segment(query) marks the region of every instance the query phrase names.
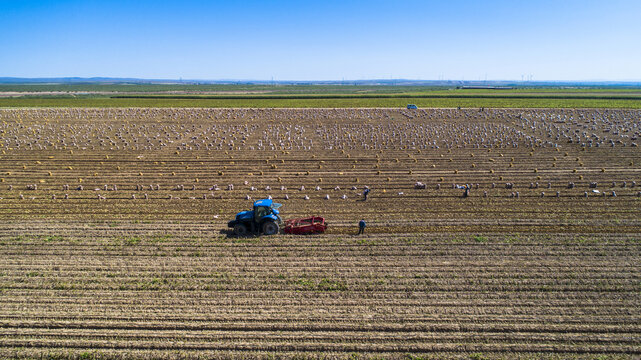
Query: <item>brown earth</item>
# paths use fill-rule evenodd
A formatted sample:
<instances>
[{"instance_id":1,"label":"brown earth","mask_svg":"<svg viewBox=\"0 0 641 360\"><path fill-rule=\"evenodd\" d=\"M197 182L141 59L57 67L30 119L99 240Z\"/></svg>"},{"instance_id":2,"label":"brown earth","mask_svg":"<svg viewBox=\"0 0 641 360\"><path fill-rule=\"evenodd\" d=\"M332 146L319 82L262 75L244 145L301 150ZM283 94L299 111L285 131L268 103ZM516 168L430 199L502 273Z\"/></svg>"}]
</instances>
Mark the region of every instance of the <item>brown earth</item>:
<instances>
[{"instance_id":1,"label":"brown earth","mask_svg":"<svg viewBox=\"0 0 641 360\"><path fill-rule=\"evenodd\" d=\"M40 109L0 110L0 356L58 358L353 358L634 358L641 354L641 237L641 155L637 146L641 112L624 110L423 110L416 112L387 109ZM250 209L252 201L269 195L282 204L284 218L316 214L326 217L331 226L324 236L228 237L226 224L237 211ZM354 236L358 219L367 219L366 236ZM472 186L468 199L453 184ZM368 201L361 201L364 186L372 188ZM418 180L427 188L414 189Z\"/></svg>"}]
</instances>

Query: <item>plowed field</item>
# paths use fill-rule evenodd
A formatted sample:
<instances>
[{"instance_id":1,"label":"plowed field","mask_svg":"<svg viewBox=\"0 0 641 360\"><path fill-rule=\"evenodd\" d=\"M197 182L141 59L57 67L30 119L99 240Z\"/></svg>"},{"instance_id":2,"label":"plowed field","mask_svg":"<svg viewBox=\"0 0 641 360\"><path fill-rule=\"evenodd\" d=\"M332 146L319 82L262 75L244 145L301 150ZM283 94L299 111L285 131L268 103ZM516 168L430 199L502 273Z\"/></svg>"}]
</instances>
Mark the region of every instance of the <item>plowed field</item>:
<instances>
[{"instance_id":1,"label":"plowed field","mask_svg":"<svg viewBox=\"0 0 641 360\"><path fill-rule=\"evenodd\" d=\"M641 130L641 111L632 110L456 109L130 109L0 109L0 357L47 358L499 358L638 358L641 353L641 155L637 145ZM282 205L283 218L323 215L330 225L326 235L234 238L227 231L227 223L238 211L251 209L252 201L270 196ZM365 235L355 236L360 218L367 220ZM372 190L366 202L361 194L366 185ZM463 198L463 184L470 184L470 196Z\"/></svg>"}]
</instances>

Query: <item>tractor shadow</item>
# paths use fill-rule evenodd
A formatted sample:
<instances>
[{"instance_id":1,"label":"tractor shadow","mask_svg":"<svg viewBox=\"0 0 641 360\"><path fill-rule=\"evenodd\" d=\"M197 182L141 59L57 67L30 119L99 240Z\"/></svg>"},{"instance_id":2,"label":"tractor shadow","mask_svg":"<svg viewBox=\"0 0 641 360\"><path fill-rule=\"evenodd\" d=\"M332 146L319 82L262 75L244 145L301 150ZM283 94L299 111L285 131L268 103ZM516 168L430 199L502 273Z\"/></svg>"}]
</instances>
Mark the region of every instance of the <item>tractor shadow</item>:
<instances>
[{"instance_id":1,"label":"tractor shadow","mask_svg":"<svg viewBox=\"0 0 641 360\"><path fill-rule=\"evenodd\" d=\"M239 236L234 234L232 229L221 229L223 230L219 230L219 234L225 236L225 238L234 239L257 239L261 237L261 235L259 234L255 234L251 233L244 236Z\"/></svg>"},{"instance_id":2,"label":"tractor shadow","mask_svg":"<svg viewBox=\"0 0 641 360\"><path fill-rule=\"evenodd\" d=\"M229 229L223 229L219 231L219 234L223 235L228 238L233 237L237 237L233 234L233 230Z\"/></svg>"}]
</instances>

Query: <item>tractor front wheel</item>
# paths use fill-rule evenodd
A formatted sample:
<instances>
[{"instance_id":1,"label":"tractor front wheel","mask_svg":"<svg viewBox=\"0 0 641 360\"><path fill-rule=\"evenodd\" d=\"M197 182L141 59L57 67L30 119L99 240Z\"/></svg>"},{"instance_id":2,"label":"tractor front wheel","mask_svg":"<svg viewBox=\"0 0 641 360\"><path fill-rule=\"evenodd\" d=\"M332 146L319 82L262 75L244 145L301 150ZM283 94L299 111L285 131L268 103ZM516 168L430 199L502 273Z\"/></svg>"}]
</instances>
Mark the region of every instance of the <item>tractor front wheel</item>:
<instances>
[{"instance_id":1,"label":"tractor front wheel","mask_svg":"<svg viewBox=\"0 0 641 360\"><path fill-rule=\"evenodd\" d=\"M241 237L243 236L247 236L248 232L247 226L245 224L239 223L234 226L233 231L234 235Z\"/></svg>"},{"instance_id":2,"label":"tractor front wheel","mask_svg":"<svg viewBox=\"0 0 641 360\"><path fill-rule=\"evenodd\" d=\"M273 235L278 233L279 229L279 227L277 223L272 221L267 221L263 223L262 229L264 234L267 235Z\"/></svg>"}]
</instances>

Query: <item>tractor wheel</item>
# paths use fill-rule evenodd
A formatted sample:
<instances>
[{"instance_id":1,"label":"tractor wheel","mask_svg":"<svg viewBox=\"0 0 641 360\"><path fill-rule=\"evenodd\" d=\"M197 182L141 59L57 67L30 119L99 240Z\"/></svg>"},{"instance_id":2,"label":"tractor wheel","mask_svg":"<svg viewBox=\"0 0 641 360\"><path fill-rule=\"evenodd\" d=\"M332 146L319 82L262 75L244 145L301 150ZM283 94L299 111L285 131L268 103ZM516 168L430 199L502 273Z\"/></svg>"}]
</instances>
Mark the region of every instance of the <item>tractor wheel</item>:
<instances>
[{"instance_id":1,"label":"tractor wheel","mask_svg":"<svg viewBox=\"0 0 641 360\"><path fill-rule=\"evenodd\" d=\"M247 226L245 224L239 223L234 226L233 231L234 235L241 237L243 236L247 236L248 232Z\"/></svg>"},{"instance_id":2,"label":"tractor wheel","mask_svg":"<svg viewBox=\"0 0 641 360\"><path fill-rule=\"evenodd\" d=\"M263 223L262 228L264 234L267 235L273 235L278 233L279 229L279 227L277 223L272 221L267 221Z\"/></svg>"}]
</instances>

